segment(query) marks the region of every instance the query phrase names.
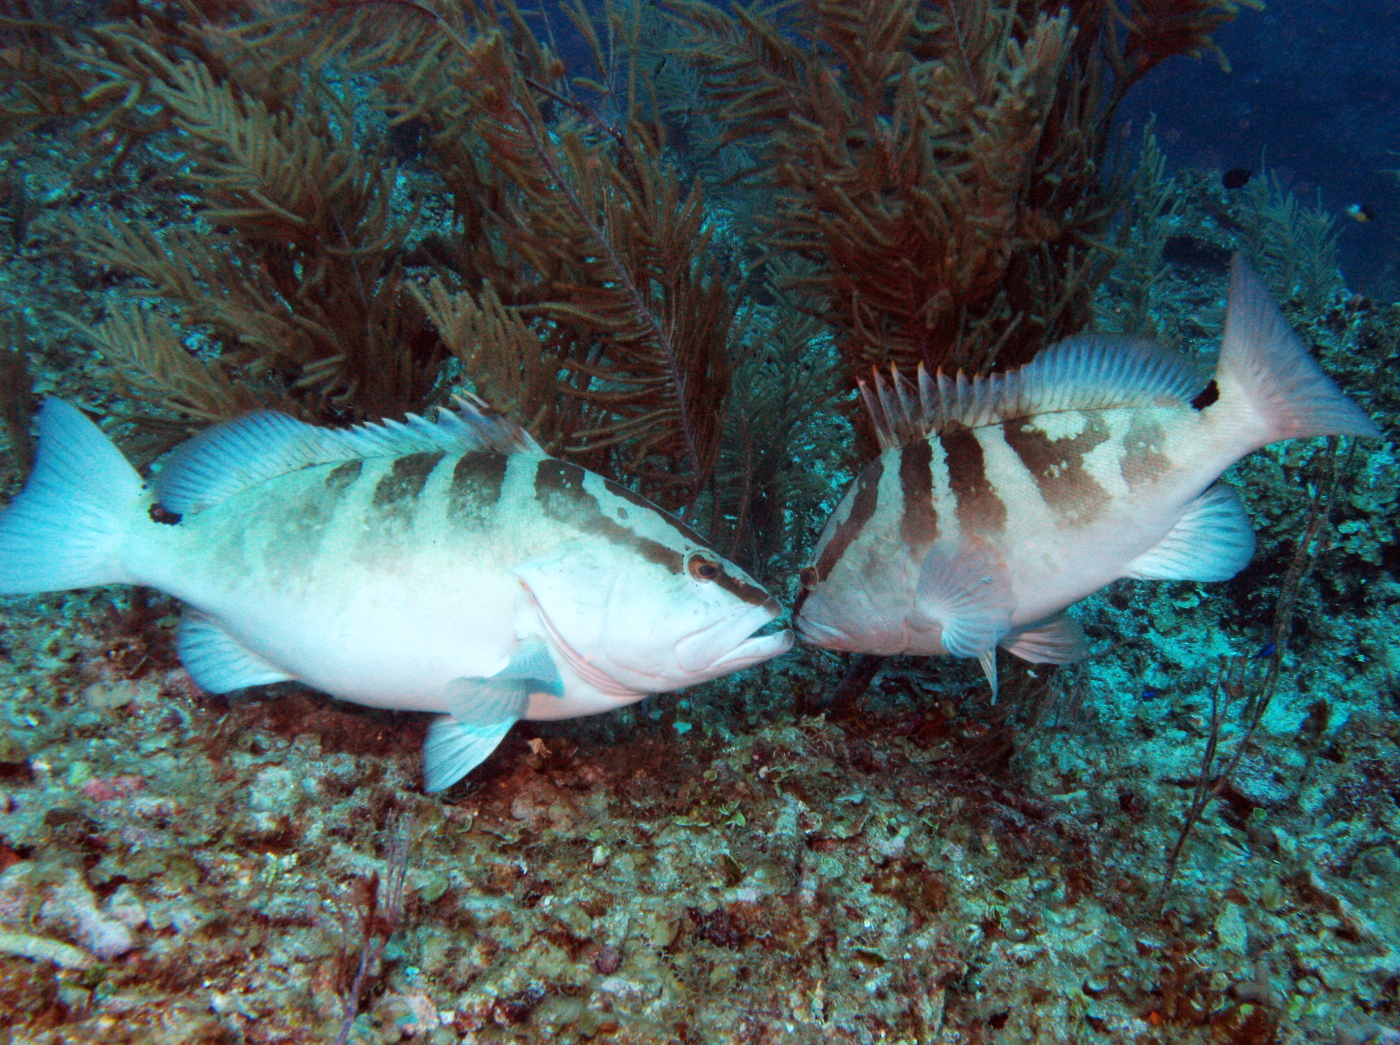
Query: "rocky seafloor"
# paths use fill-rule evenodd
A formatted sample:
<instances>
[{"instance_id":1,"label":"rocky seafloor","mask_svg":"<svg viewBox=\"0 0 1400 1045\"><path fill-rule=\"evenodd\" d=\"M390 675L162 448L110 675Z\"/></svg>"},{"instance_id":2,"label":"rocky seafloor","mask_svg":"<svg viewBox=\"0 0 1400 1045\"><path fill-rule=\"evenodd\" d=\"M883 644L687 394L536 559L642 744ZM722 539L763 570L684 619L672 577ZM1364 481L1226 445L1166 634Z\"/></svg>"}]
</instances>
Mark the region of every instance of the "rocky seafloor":
<instances>
[{"instance_id":1,"label":"rocky seafloor","mask_svg":"<svg viewBox=\"0 0 1400 1045\"><path fill-rule=\"evenodd\" d=\"M218 698L198 691L170 649L176 604L152 593L113 589L3 601L0 615L0 1043L557 1042L656 1043L1355 1043L1400 1041L1400 695L1396 687L1397 483L1392 447L1348 446L1315 558L1298 589L1287 647L1271 646L1279 591L1314 502L1325 448L1314 442L1269 448L1232 471L1261 530L1257 560L1229 584L1121 584L1078 610L1096 652L1075 668L1029 670L1003 659L1004 691L995 706L975 666L955 661L890 661L862 701L832 709L825 703L847 660L806 649L739 676L595 720L519 726L471 779L436 797L421 794L417 767L426 718L370 711L289 686ZM37 387L101 402L97 359L70 334L47 336L52 317L92 307L103 287L82 284L40 217L0 280L44 333L32 368ZM1389 370L1400 357L1400 307L1341 295L1308 319L1306 334L1344 384L1390 432L1400 403ZM1223 312L1224 274L1211 267L1211 207L1179 218L1196 251L1168 268L1158 299L1168 341L1210 350ZM1243 740L1242 722L1277 652L1278 690L1241 758L1183 846L1170 889L1163 884L1212 732L1212 695L1235 698L1222 712L1214 776ZM6 460L5 491L17 490L22 475Z\"/></svg>"}]
</instances>

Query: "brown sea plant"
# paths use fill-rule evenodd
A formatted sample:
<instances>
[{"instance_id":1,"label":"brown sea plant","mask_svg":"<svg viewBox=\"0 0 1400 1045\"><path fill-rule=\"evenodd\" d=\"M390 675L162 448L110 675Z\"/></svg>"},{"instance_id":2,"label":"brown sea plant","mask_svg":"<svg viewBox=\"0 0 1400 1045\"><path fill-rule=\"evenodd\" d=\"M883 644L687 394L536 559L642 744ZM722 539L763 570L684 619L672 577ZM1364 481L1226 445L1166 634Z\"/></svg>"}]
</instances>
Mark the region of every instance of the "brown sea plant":
<instances>
[{"instance_id":1,"label":"brown sea plant","mask_svg":"<svg viewBox=\"0 0 1400 1045\"><path fill-rule=\"evenodd\" d=\"M111 171L142 149L187 202L153 217L85 213L68 225L74 243L97 264L130 278L159 314L142 317L123 308L81 324L102 347L127 390L194 426L263 402L318 420L352 420L424 410L464 383L528 425L551 451L624 478L671 507L694 503L715 471L728 408L742 415L727 431L752 445L781 445L784 433L759 427L773 412L729 395L739 329L737 289L756 280L712 249L714 225L698 182L683 180L667 132L694 104L680 105L653 41L678 39L654 8L616 0L595 13L578 3L564 10L588 57L567 68L546 21L505 0L323 0L264 15L232 0L118 5L83 22L53 18L33 0L5 0L0 25L0 126L28 130L57 119L76 121ZM792 289L833 332L849 377L874 362L984 369L1015 364L1086 322L1090 295L1113 261L1106 235L1118 198L1102 177L1109 118L1123 91L1165 56L1208 48L1210 32L1238 9L1228 0L1087 1L1064 6L998 0L816 0L729 10L678 0L668 10L685 31L677 56L699 71L708 93L707 136L746 146L749 212L763 218L756 245L768 256L803 259ZM804 365L802 344L783 333L784 369ZM744 531L758 497L734 508L733 533Z\"/></svg>"},{"instance_id":2,"label":"brown sea plant","mask_svg":"<svg viewBox=\"0 0 1400 1045\"><path fill-rule=\"evenodd\" d=\"M524 16L510 4L440 12L414 3L391 5L411 21L426 21L453 42L456 61L397 61L383 88L397 122L420 121L429 129L436 165L450 194L460 235L448 269L466 292L489 286L493 298L519 315L539 339L543 369L555 375L552 413L541 416L539 402L500 404L534 415L553 449L595 468L636 476L651 495L671 505L692 500L713 468L729 377L728 347L736 312L728 274L708 251L710 231L698 183L685 186L663 152L664 128L648 103L650 81L632 57L640 51L641 8L605 7L601 27L580 8L572 13L603 82L564 75L562 63L526 26ZM352 5L347 15L377 33L380 21L364 22L364 5ZM608 119L598 113L605 102L617 112Z\"/></svg>"},{"instance_id":3,"label":"brown sea plant","mask_svg":"<svg viewBox=\"0 0 1400 1045\"><path fill-rule=\"evenodd\" d=\"M650 495L674 506L693 500L713 467L729 380L729 340L735 312L727 270L707 251L710 229L698 184L684 185L664 150L664 132L639 65L640 8L608 7L596 22L579 8L573 17L593 51L591 77L574 76L513 4L310 3L274 17L248 18L187 4L178 35L144 9L79 27L42 23L26 8L1 24L29 61L11 57L11 88L0 100L14 126L61 116L86 120L116 156L156 143L174 160L169 174L195 204L188 219L142 220L86 215L70 223L72 238L97 264L133 276L182 333L168 338L168 321L124 317L87 327L112 354L128 388L197 422L245 406L217 389L193 396L189 379L200 372L322 421L399 415L444 401L453 383L464 381L527 423L550 449L606 473L637 478ZM404 169L389 148L404 127L418 132L422 147ZM32 68L52 87L38 102L17 73ZM190 366L188 330L213 344ZM122 350L116 338L150 334Z\"/></svg>"},{"instance_id":4,"label":"brown sea plant","mask_svg":"<svg viewBox=\"0 0 1400 1045\"><path fill-rule=\"evenodd\" d=\"M0 317L0 423L8 440L11 456L20 471L26 471L33 465L34 447L28 424L31 411L30 385L27 362L35 347L29 325L22 314L16 312Z\"/></svg>"},{"instance_id":5,"label":"brown sea plant","mask_svg":"<svg viewBox=\"0 0 1400 1045\"><path fill-rule=\"evenodd\" d=\"M887 362L982 371L1026 362L1042 345L1077 331L1088 321L1090 297L1114 260L1107 237L1119 199L1103 177L1113 111L1126 90L1164 57L1209 49L1209 34L1240 7L1226 0L1047 3L1012 0L797 0L791 3L720 7L697 0L672 0L669 6L693 28L683 55L700 69L726 140L746 143L757 160L748 174L773 196L762 241L770 253L796 253L816 266L802 285L824 302L821 315L833 326L852 375Z\"/></svg>"},{"instance_id":6,"label":"brown sea plant","mask_svg":"<svg viewBox=\"0 0 1400 1045\"><path fill-rule=\"evenodd\" d=\"M765 582L794 577L802 564L798 560L817 539L824 516L819 503L830 496L837 477L831 473L849 439L849 427L827 407L838 398L840 366L830 333L795 285L805 264L800 259L774 260L763 304L750 305L741 337L735 339L734 381L709 503L715 517L708 528L723 552Z\"/></svg>"},{"instance_id":7,"label":"brown sea plant","mask_svg":"<svg viewBox=\"0 0 1400 1045\"><path fill-rule=\"evenodd\" d=\"M1124 207L1120 235L1119 260L1111 274L1112 298L1117 304L1115 313L1101 318L1097 328L1142 337L1156 337L1158 330L1153 310L1161 294L1161 286L1168 270L1164 252L1182 201L1167 170L1166 158L1157 143L1153 125L1150 121L1142 133L1142 145L1136 162L1124 185Z\"/></svg>"}]
</instances>

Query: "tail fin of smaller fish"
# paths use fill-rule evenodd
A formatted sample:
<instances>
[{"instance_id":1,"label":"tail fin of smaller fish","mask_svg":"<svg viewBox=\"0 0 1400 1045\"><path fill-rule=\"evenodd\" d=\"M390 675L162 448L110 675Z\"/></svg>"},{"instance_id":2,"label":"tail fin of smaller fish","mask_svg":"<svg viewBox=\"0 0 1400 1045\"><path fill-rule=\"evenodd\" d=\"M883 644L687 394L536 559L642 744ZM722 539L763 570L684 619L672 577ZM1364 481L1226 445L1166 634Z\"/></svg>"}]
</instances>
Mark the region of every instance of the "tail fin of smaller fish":
<instances>
[{"instance_id":1,"label":"tail fin of smaller fish","mask_svg":"<svg viewBox=\"0 0 1400 1045\"><path fill-rule=\"evenodd\" d=\"M26 485L0 516L0 594L13 595L65 590L130 581L119 558L131 511L142 494L142 479L107 436L75 407L59 399L47 399L38 416L39 443L35 467Z\"/></svg>"},{"instance_id":2,"label":"tail fin of smaller fish","mask_svg":"<svg viewBox=\"0 0 1400 1045\"><path fill-rule=\"evenodd\" d=\"M1259 278L1238 255L1233 260L1227 317L1216 377L1220 403L1239 415L1251 449L1285 439L1327 435L1382 437L1378 428L1320 367L1291 328Z\"/></svg>"}]
</instances>

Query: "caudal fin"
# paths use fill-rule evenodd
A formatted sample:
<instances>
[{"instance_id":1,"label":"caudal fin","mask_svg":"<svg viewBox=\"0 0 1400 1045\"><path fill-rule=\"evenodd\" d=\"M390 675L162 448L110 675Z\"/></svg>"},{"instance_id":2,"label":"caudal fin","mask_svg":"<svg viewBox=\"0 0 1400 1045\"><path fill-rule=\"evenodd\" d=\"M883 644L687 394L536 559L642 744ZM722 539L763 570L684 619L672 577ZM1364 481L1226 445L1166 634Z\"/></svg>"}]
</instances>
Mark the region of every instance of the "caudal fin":
<instances>
[{"instance_id":1,"label":"caudal fin","mask_svg":"<svg viewBox=\"0 0 1400 1045\"><path fill-rule=\"evenodd\" d=\"M1382 433L1357 404L1347 397L1311 356L1276 305L1258 276L1238 255L1232 264L1228 309L1216 378L1221 406L1237 416L1251 449L1285 439L1327 435L1347 435L1380 438Z\"/></svg>"},{"instance_id":2,"label":"caudal fin","mask_svg":"<svg viewBox=\"0 0 1400 1045\"><path fill-rule=\"evenodd\" d=\"M80 411L62 400L48 399L38 415L39 443L35 467L26 485L0 516L0 596L64 590L128 581L119 557L131 511L142 492L142 480L113 443Z\"/></svg>"}]
</instances>

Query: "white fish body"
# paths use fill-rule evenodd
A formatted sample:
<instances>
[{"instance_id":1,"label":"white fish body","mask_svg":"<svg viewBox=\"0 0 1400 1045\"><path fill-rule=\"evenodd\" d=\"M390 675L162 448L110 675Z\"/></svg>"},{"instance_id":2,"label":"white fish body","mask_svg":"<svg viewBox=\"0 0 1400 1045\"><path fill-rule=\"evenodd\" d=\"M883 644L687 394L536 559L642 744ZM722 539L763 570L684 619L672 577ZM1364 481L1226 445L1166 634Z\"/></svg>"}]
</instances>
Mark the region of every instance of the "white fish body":
<instances>
[{"instance_id":1,"label":"white fish body","mask_svg":"<svg viewBox=\"0 0 1400 1045\"><path fill-rule=\"evenodd\" d=\"M522 429L464 403L432 424L420 418L333 432L267 412L215 427L173 451L148 487L97 428L73 407L51 399L40 415L40 448L33 477L0 519L0 594L16 594L121 582L155 587L188 603L176 644L195 681L214 692L294 679L357 704L443 713L426 741L425 778L430 791L449 786L486 757L517 718L554 719L596 713L738 670L786 651L792 634L753 635L780 612L775 599L676 520L628 490L543 452Z\"/></svg>"},{"instance_id":2,"label":"white fish body","mask_svg":"<svg viewBox=\"0 0 1400 1045\"><path fill-rule=\"evenodd\" d=\"M1145 341L1092 336L1072 339L1047 349L1019 372L972 380L920 373L917 391L877 378L875 390L862 389L881 440L882 454L864 470L826 525L804 578L793 620L800 636L811 643L852 652L978 657L995 687L995 647L1000 646L1031 662L1067 662L1085 655L1084 637L1064 608L1120 578L1224 580L1241 570L1254 553L1253 529L1234 491L1215 481L1227 467L1254 449L1282 439L1331 434L1379 437L1379 430L1310 358L1252 271L1236 259L1219 367L1209 383L1177 354Z\"/></svg>"}]
</instances>

